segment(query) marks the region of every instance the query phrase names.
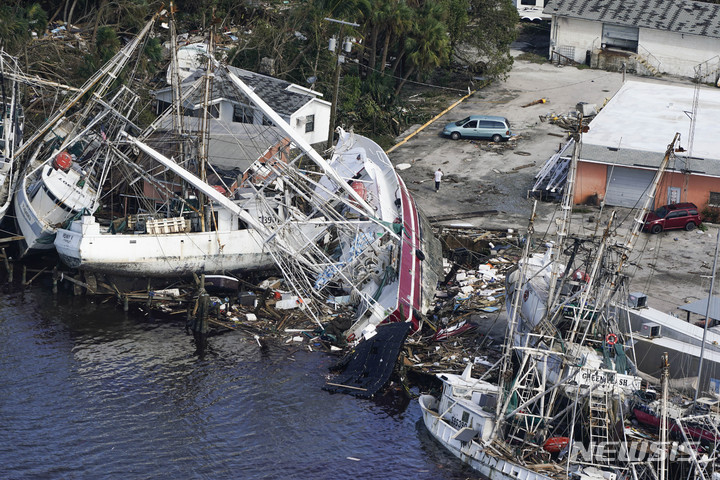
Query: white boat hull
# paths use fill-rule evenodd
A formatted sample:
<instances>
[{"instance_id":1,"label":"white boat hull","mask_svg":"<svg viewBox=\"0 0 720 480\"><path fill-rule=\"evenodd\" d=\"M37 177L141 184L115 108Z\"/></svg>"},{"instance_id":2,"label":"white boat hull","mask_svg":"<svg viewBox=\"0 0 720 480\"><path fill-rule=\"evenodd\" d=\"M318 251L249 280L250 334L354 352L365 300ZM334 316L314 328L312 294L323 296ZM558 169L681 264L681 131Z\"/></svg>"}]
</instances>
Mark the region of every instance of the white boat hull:
<instances>
[{"instance_id":1,"label":"white boat hull","mask_svg":"<svg viewBox=\"0 0 720 480\"><path fill-rule=\"evenodd\" d=\"M241 270L254 270L273 267L275 263L272 256L263 246L263 238L257 231L250 229L219 232L200 232L161 234L116 235L99 233L84 233L79 231L60 229L55 240L55 247L62 261L70 267L88 271L120 275L169 276Z\"/></svg>"},{"instance_id":2,"label":"white boat hull","mask_svg":"<svg viewBox=\"0 0 720 480\"><path fill-rule=\"evenodd\" d=\"M418 399L422 411L424 424L433 437L455 456L491 480L550 480L552 478L522 466L514 464L488 452L482 444L476 440L465 442L452 438L460 431L445 420L441 419L437 410L438 400L430 395L423 395Z\"/></svg>"}]
</instances>

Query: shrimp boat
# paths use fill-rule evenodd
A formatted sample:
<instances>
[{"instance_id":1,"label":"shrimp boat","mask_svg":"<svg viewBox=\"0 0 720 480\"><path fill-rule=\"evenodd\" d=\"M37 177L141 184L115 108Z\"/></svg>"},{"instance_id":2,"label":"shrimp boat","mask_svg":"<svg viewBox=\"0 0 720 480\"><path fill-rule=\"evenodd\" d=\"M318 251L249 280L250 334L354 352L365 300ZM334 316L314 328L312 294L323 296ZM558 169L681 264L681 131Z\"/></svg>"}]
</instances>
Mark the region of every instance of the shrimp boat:
<instances>
[{"instance_id":1,"label":"shrimp boat","mask_svg":"<svg viewBox=\"0 0 720 480\"><path fill-rule=\"evenodd\" d=\"M384 151L370 139L338 128L338 141L329 160L320 156L289 124L226 66L217 64L213 77L229 79L241 101L263 118L264 130L254 136L265 140L266 151L238 178L237 185L214 185L149 145L146 140L122 131L113 151L121 159L122 152L137 151L187 183L198 196L203 196L213 203L202 218L211 218L204 232L191 224L194 211L175 218L148 218L143 229L116 233L89 214L81 216L59 231L54 243L63 262L82 270L164 276L174 276L195 272L218 273L251 269L269 261L284 274L308 313L318 321L334 309L353 310L354 319L345 336L356 341L386 320L418 322L431 301L440 270L440 245ZM156 230L171 220L181 226L175 231Z\"/></svg>"},{"instance_id":2,"label":"shrimp boat","mask_svg":"<svg viewBox=\"0 0 720 480\"><path fill-rule=\"evenodd\" d=\"M17 81L20 71L16 59L8 55L4 51L0 51L0 108L2 108L2 116L0 120L0 221L4 218L11 204L12 196L18 176L18 164L15 160L15 152L22 144L24 120L20 99L19 87Z\"/></svg>"},{"instance_id":3,"label":"shrimp boat","mask_svg":"<svg viewBox=\"0 0 720 480\"><path fill-rule=\"evenodd\" d=\"M218 82L212 61L207 61L205 73L189 85L182 97L179 90L179 68L170 68L168 75L173 82L173 105L137 137L123 130L111 153L114 173L104 175L115 185L111 188L104 187L103 204L118 205L126 198L122 215L113 210L80 215L58 230L54 243L61 260L70 267L86 272L125 276L160 277L182 277L197 273L217 273L265 269L274 266L273 256L267 251L261 230L263 218L271 212L280 218L285 218L285 197L281 186L274 182L257 195L254 187L260 186L253 176L246 176L238 189L238 179L231 176L214 175L214 180L208 181L206 169L216 171L208 161L209 143L216 141L215 133L222 133L221 142L237 141L226 133L234 127L211 118L208 102L211 78ZM268 126L263 133L256 130L252 133L271 140L262 155L250 167L261 171L266 161L287 161L288 143L276 127ZM177 107L194 91L199 89L207 94L200 118L182 118ZM176 49L173 41L172 65L177 64ZM315 228L310 221L303 228L309 234ZM171 21L171 39L175 39L173 21ZM165 129L170 119L173 127L170 132ZM177 161L165 155L178 155ZM174 148L160 150L164 144Z\"/></svg>"},{"instance_id":4,"label":"shrimp boat","mask_svg":"<svg viewBox=\"0 0 720 480\"><path fill-rule=\"evenodd\" d=\"M423 395L420 399L424 422L431 434L452 453L492 479L534 478L611 479L718 478L713 459L717 456L718 424L707 415L682 415L672 420L677 427L661 428L659 438L655 432L638 433L636 427L643 412L645 424L668 425L668 396L665 392L662 404L651 409L636 405L636 395L647 382L660 382L634 367L632 341L620 331L617 301L628 297L623 267L631 252L662 173L677 149L679 133L667 148L643 209L637 214L625 241L612 241L614 213L599 238L575 238L568 243L568 225L578 151L573 154L562 206L566 216L559 226L558 239L543 253L531 254L534 209L518 268L507 277L506 296L508 323L503 357L492 369L499 369L499 386L471 376L469 368L461 375L437 374L443 385L442 397ZM688 444L670 451L667 434ZM690 446L691 440L705 443L700 450ZM579 131L574 142L580 144ZM667 461L673 454L676 463Z\"/></svg>"},{"instance_id":5,"label":"shrimp boat","mask_svg":"<svg viewBox=\"0 0 720 480\"><path fill-rule=\"evenodd\" d=\"M113 90L113 83L149 33L158 13L150 20L136 37L124 47L94 75L68 100L15 153L16 158L26 161L14 197L14 205L18 230L22 235L20 255L52 250L57 228L84 211L94 211L98 205L98 186L103 180L101 176L107 169L113 144L111 140L124 126L132 123L129 118L139 97L124 85Z\"/></svg>"}]
</instances>

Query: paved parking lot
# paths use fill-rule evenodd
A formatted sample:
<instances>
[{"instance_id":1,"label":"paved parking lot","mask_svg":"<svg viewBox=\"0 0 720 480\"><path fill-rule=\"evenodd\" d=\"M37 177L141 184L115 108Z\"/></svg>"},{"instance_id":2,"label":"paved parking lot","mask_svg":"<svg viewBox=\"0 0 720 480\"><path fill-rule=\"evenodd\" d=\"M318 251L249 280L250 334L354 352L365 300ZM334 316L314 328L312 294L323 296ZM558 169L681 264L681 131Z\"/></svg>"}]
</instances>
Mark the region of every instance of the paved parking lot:
<instances>
[{"instance_id":1,"label":"paved parking lot","mask_svg":"<svg viewBox=\"0 0 720 480\"><path fill-rule=\"evenodd\" d=\"M545 161L553 155L565 140L562 128L539 119L549 113L564 114L574 110L577 103L582 101L600 106L618 90L622 83L622 74L517 61L507 81L494 84L478 92L434 122L389 155L394 164L406 163L412 165L401 174L426 214L457 213L495 209L499 211L496 217L471 218L467 221L478 226L506 225L510 221L517 227L526 225L531 203L527 198L527 191L533 186L533 178ZM497 144L479 140L450 140L439 135L446 123L463 118L471 114L483 114L504 116L509 119L516 137L509 142ZM445 174L439 195L435 195L432 174L439 166ZM542 98L546 99L547 103L521 107Z\"/></svg>"},{"instance_id":2,"label":"paved parking lot","mask_svg":"<svg viewBox=\"0 0 720 480\"><path fill-rule=\"evenodd\" d=\"M410 164L401 174L421 208L430 216L497 210L496 214L473 216L445 223L462 223L483 228L513 229L525 232L532 203L526 196L541 165L556 152L563 139L556 136L565 133L559 126L540 121L540 117L550 113L563 114L575 109L577 102L595 103L599 107L619 89L623 80L621 73L531 63L517 60L506 82L498 82L478 92L424 129L389 155L394 164ZM675 308L683 303L707 296L717 229L711 225L707 232L665 232L659 235L642 234L627 272L632 275L632 290L647 293L652 307L681 315ZM506 144L496 145L486 141L452 140L441 137L440 132L446 123L463 118L470 114L500 115L509 119L517 137ZM556 204L539 202L536 230L540 236L546 231L552 239ZM597 209L587 209L586 213L573 215L573 231L588 230L595 227L590 217L598 217ZM433 173L440 166L445 174L439 194L434 192ZM617 217L623 221L622 228L629 228L632 219L627 209L620 209ZM548 103L522 107L543 97ZM676 79L653 79L648 81L685 81ZM609 213L609 209L602 214L604 219Z\"/></svg>"}]
</instances>

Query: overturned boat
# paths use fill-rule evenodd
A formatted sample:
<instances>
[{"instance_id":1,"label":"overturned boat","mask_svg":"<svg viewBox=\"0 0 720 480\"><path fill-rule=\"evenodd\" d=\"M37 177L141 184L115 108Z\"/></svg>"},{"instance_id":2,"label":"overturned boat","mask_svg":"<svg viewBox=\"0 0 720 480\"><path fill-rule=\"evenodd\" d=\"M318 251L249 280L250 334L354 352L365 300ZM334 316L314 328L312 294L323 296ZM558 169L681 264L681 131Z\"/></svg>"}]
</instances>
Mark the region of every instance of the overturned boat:
<instances>
[{"instance_id":1,"label":"overturned boat","mask_svg":"<svg viewBox=\"0 0 720 480\"><path fill-rule=\"evenodd\" d=\"M323 158L276 112L226 66L217 65L214 76L228 79L244 104L250 106L264 119L261 134L258 125L248 125L265 144L257 160L232 182L216 185L149 145L149 140L122 131L114 143L116 159L135 158L123 152L139 151L164 172L170 172L188 185L197 196L207 199L203 214L198 207L177 209L180 214L169 215L170 208L161 209L140 228L117 231L111 222L100 223L96 216L82 215L60 230L54 242L63 261L80 270L120 274L160 276L180 276L195 273L223 273L250 269L271 263L283 273L299 298L307 299L307 311L319 321L336 308L353 310L353 321L345 336L352 342L372 333L373 328L385 320L413 322L416 327L432 298L440 269L441 256L439 243L384 151L368 138L338 128L338 141L329 160ZM187 197L169 188L168 197L187 205Z\"/></svg>"}]
</instances>

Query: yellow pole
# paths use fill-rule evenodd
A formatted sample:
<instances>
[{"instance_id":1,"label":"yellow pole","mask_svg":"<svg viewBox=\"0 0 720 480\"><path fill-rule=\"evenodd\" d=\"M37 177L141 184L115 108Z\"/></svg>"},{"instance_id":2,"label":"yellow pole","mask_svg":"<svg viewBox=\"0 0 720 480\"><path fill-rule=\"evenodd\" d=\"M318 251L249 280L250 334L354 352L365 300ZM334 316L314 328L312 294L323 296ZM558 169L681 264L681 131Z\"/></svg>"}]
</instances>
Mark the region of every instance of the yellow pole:
<instances>
[{"instance_id":1,"label":"yellow pole","mask_svg":"<svg viewBox=\"0 0 720 480\"><path fill-rule=\"evenodd\" d=\"M416 130L416 131L409 135L401 141L390 148L385 152L388 154L395 150L398 147L402 145L426 127L435 121L440 117L454 108L459 104L474 94L478 90L474 90L469 93L457 101L440 113L427 122Z\"/></svg>"}]
</instances>

